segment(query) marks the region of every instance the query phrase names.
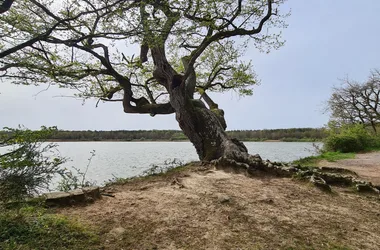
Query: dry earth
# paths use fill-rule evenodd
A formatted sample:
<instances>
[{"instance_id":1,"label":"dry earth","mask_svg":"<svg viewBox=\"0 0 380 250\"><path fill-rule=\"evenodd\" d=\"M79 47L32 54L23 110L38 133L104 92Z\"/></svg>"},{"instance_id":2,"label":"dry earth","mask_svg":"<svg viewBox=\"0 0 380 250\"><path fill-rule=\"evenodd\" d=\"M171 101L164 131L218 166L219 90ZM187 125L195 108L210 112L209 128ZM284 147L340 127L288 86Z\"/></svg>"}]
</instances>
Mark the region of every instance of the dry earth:
<instances>
[{"instance_id":1,"label":"dry earth","mask_svg":"<svg viewBox=\"0 0 380 250\"><path fill-rule=\"evenodd\" d=\"M355 172L363 179L371 182L375 185L380 185L380 152L370 152L372 153L358 154L356 155L355 159L350 159L340 160L336 162L321 161L318 166L336 167L343 168L351 170Z\"/></svg>"},{"instance_id":2,"label":"dry earth","mask_svg":"<svg viewBox=\"0 0 380 250\"><path fill-rule=\"evenodd\" d=\"M173 171L163 176L148 177L131 181L123 185L114 185L108 189L114 192L115 197L104 197L100 200L87 206L62 209L58 212L77 218L83 222L91 224L100 230L102 244L99 249L310 249L380 249L380 200L378 195L366 195L355 193L352 189L333 188L333 193L326 193L304 182L290 178L264 177L249 178L243 175L228 173L198 166L194 164L181 171ZM371 167L367 157L375 156L378 160L379 154L359 155L357 160L349 160L349 168L358 168ZM368 176L377 181L380 177L380 172L375 170L369 174L365 171L359 173L364 177ZM375 161L377 170L379 161Z\"/></svg>"}]
</instances>

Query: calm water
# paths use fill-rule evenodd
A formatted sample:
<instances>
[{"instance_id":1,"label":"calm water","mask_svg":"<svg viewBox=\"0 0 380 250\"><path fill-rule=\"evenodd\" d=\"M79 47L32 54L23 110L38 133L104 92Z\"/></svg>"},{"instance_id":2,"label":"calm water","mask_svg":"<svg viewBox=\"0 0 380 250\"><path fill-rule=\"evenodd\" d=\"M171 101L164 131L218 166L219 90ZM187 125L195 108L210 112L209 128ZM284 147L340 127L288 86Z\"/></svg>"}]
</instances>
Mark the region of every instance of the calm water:
<instances>
[{"instance_id":1,"label":"calm water","mask_svg":"<svg viewBox=\"0 0 380 250\"><path fill-rule=\"evenodd\" d=\"M62 156L68 157L72 160L64 165L69 169L74 166L80 169L85 169L88 163L88 158L91 156L90 151L95 150L95 155L92 159L87 175L87 179L95 181L100 185L114 177L128 177L140 175L152 165L162 165L165 161L170 160L177 159L184 162L198 160L195 150L190 142L59 142L58 145ZM268 159L272 161L282 161L289 162L304 157L316 154L315 149L311 143L301 142L244 142L251 154L260 154L263 159Z\"/></svg>"}]
</instances>

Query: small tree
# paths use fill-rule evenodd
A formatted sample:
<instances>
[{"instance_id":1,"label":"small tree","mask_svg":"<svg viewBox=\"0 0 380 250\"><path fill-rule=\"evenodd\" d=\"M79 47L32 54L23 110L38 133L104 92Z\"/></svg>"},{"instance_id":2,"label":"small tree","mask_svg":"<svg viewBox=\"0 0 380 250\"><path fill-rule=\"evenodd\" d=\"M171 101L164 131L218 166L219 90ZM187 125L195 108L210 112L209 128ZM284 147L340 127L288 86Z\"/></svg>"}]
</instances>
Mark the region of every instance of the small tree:
<instances>
[{"instance_id":1,"label":"small tree","mask_svg":"<svg viewBox=\"0 0 380 250\"><path fill-rule=\"evenodd\" d=\"M342 86L334 89L333 93L328 102L328 108L331 112L332 119L335 120L341 124L355 124L360 123L366 125L371 126L374 132L377 133L377 126L380 121L380 70L373 70L367 81L362 83L357 82L346 79L342 81Z\"/></svg>"},{"instance_id":2,"label":"small tree","mask_svg":"<svg viewBox=\"0 0 380 250\"><path fill-rule=\"evenodd\" d=\"M174 113L180 127L193 144L201 160L206 161L227 158L234 162L245 162L249 158L245 146L240 142L227 136L223 109L211 98L210 92L223 92L234 90L241 95L252 95L252 86L258 83L251 62L242 61L242 57L248 47L255 47L265 51L278 48L283 45L279 34L269 33L269 27L284 28L284 16L279 9L285 0L105 0L68 0L62 1L40 0L20 0L14 2L10 10L0 16L0 77L8 79L15 83L29 84L48 83L80 90L78 96L84 98L97 98L103 101L121 101L125 113L136 114L164 115Z\"/></svg>"},{"instance_id":3,"label":"small tree","mask_svg":"<svg viewBox=\"0 0 380 250\"><path fill-rule=\"evenodd\" d=\"M57 174L63 174L62 170L59 166L67 160L59 156L55 149L56 145L52 143L43 143L52 133L56 131L56 128L49 128L43 127L38 131L33 131L26 129L17 129L5 128L0 135L0 148L2 153L0 153L0 202L5 202L11 200L21 200L39 193L40 191L48 189L51 179Z\"/></svg>"}]
</instances>

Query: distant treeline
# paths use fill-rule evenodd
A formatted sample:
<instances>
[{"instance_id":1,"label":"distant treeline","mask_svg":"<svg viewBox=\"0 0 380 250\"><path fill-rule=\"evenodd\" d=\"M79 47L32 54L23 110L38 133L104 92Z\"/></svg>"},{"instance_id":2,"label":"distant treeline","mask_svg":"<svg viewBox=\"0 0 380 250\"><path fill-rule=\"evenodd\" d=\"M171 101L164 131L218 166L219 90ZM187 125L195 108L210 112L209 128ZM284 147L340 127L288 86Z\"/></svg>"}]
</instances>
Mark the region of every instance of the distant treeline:
<instances>
[{"instance_id":1,"label":"distant treeline","mask_svg":"<svg viewBox=\"0 0 380 250\"><path fill-rule=\"evenodd\" d=\"M173 130L139 130L129 131L125 130L113 131L70 131L60 130L52 136L52 140L63 141L143 141L170 141L187 140L187 138L181 131ZM289 129L254 130L241 130L227 131L227 134L231 137L244 141L264 141L269 140L292 141L321 141L325 136L324 129L320 128L293 128Z\"/></svg>"}]
</instances>

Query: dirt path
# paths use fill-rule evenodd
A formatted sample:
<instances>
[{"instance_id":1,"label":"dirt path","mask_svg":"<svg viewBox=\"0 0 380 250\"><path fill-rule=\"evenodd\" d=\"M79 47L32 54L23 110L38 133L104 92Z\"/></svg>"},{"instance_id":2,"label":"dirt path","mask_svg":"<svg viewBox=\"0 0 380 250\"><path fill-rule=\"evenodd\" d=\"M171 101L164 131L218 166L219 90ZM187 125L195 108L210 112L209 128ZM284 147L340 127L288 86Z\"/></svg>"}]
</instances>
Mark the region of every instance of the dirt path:
<instances>
[{"instance_id":1,"label":"dirt path","mask_svg":"<svg viewBox=\"0 0 380 250\"><path fill-rule=\"evenodd\" d=\"M371 182L375 185L380 185L380 152L370 152L372 153L358 154L356 155L355 159L350 159L340 160L336 162L321 161L318 166L336 167L348 169L353 171L357 173L360 178Z\"/></svg>"},{"instance_id":2,"label":"dirt path","mask_svg":"<svg viewBox=\"0 0 380 250\"><path fill-rule=\"evenodd\" d=\"M267 177L249 178L243 175L232 174L210 169L199 171L199 167L193 166L184 171L133 181L121 186L112 186L115 197L105 197L93 204L83 207L66 208L58 212L77 218L82 221L93 225L100 230L102 245L100 249L268 249L380 249L380 200L378 196L363 196L348 190L334 188L333 194L325 193L303 182L287 178L271 178Z\"/></svg>"}]
</instances>

